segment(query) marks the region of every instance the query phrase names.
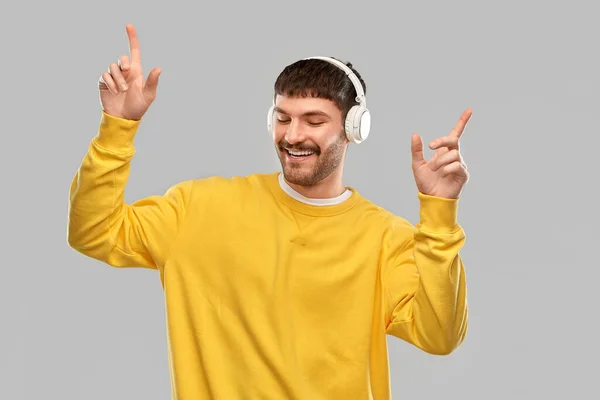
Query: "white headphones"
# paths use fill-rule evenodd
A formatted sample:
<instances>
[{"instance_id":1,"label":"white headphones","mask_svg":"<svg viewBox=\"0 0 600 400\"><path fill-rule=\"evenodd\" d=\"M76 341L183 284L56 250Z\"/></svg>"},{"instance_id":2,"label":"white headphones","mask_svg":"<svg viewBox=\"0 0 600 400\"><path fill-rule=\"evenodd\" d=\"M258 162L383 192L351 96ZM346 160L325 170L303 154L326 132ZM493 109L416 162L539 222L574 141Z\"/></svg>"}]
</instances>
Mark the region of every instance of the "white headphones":
<instances>
[{"instance_id":1,"label":"white headphones","mask_svg":"<svg viewBox=\"0 0 600 400\"><path fill-rule=\"evenodd\" d=\"M340 61L327 57L309 57L304 60L313 59L318 59L326 61L334 65L343 70L354 85L357 95L355 99L359 104L352 107L347 114L344 125L346 135L349 141L356 143L360 143L367 139L370 131L371 121L370 113L366 106L366 98L360 81L353 71ZM273 126L273 119L274 103L268 111L267 121L269 134L274 137Z\"/></svg>"}]
</instances>

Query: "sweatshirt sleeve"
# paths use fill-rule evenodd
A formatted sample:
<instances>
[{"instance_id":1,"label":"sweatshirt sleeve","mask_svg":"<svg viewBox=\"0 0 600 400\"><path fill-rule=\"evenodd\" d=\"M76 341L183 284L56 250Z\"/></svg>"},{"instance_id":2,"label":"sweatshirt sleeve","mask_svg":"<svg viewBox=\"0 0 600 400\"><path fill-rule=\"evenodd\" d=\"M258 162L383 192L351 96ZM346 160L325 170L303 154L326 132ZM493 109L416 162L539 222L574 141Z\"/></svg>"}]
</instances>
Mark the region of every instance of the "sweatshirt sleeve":
<instances>
[{"instance_id":1,"label":"sweatshirt sleeve","mask_svg":"<svg viewBox=\"0 0 600 400\"><path fill-rule=\"evenodd\" d=\"M102 111L100 127L97 134L90 143L88 151L71 183L68 216L68 242L71 247L82 254L116 267L141 267L155 269L161 269L173 244L186 213L190 199L194 180L184 181L169 188L164 195L151 196L129 204L124 203L124 193L130 172L130 163L135 153L133 141L140 122L113 117Z\"/></svg>"},{"instance_id":2,"label":"sweatshirt sleeve","mask_svg":"<svg viewBox=\"0 0 600 400\"><path fill-rule=\"evenodd\" d=\"M402 241L390 255L388 264L385 268L383 282L386 318L386 333L404 340L429 353L439 355L448 355L460 346L466 336L468 317L467 295L465 270L459 252L465 241L465 233L457 222L458 199L446 199L418 193L420 204L420 221L414 227L406 221L404 228L408 240Z\"/></svg>"}]
</instances>

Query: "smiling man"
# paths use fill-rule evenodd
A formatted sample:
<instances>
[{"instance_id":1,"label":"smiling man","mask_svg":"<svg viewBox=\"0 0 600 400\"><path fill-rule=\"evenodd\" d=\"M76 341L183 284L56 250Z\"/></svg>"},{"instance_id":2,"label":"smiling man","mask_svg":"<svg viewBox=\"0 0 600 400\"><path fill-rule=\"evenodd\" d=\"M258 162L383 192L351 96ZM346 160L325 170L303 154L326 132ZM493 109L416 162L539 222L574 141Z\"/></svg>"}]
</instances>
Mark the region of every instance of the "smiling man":
<instances>
[{"instance_id":1,"label":"smiling man","mask_svg":"<svg viewBox=\"0 0 600 400\"><path fill-rule=\"evenodd\" d=\"M315 93L314 89L308 89L312 91L302 94L316 97L289 97L297 95L276 95L276 102L274 123L278 132L285 132L284 136L278 136L277 146L285 180L297 190L305 192L310 197L319 197L323 198L332 197L343 189L342 180L342 166L348 141L342 127L341 111L332 101L317 97L320 93ZM277 83L282 86L286 84L286 75L282 75ZM285 86L275 90L286 91ZM334 130L334 135L327 134ZM298 68L297 64L293 67Z\"/></svg>"},{"instance_id":2,"label":"smiling man","mask_svg":"<svg viewBox=\"0 0 600 400\"><path fill-rule=\"evenodd\" d=\"M176 183L163 195L151 196L127 205L123 199L134 151L134 138L143 117L156 96L160 69L154 68L144 80L138 40L133 26L127 25L131 54L110 65L98 81L102 107L101 124L71 185L68 230L68 244L81 253L115 267L143 267L157 270L164 290L173 399L348 399L390 399L390 384L386 335L395 336L430 354L448 355L460 346L467 332L466 275L460 254L466 234L457 222L458 198L469 176L459 151L459 141L471 113L467 109L451 133L429 144L436 152L430 160L424 160L421 137L411 136L412 167L420 206L420 220L416 226L370 202L342 180L346 147L364 142L370 131L370 113L366 107L365 84L357 71L333 58L302 59L284 68L274 84L274 102L267 115L268 129L282 165L282 173L200 178Z\"/></svg>"}]
</instances>

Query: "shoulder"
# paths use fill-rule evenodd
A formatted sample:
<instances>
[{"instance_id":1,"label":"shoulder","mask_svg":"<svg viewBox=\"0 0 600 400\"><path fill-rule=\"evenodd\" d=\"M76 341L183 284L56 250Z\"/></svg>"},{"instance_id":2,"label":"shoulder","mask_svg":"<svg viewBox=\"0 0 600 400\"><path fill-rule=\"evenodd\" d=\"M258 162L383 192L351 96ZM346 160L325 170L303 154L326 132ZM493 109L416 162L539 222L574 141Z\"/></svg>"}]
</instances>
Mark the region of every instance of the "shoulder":
<instances>
[{"instance_id":1,"label":"shoulder","mask_svg":"<svg viewBox=\"0 0 600 400\"><path fill-rule=\"evenodd\" d=\"M264 186L268 180L276 179L276 173L270 174L251 174L243 176L232 176L228 177L220 176L211 176L193 179L188 181L193 183L194 186L210 189L222 190L233 189L246 189L250 187L257 187Z\"/></svg>"},{"instance_id":2,"label":"shoulder","mask_svg":"<svg viewBox=\"0 0 600 400\"><path fill-rule=\"evenodd\" d=\"M403 247L411 241L414 236L415 226L405 217L398 215L383 207L363 197L356 208L358 218L362 219L365 227L366 225L370 232L376 233L386 247L391 247L397 249Z\"/></svg>"},{"instance_id":3,"label":"shoulder","mask_svg":"<svg viewBox=\"0 0 600 400\"><path fill-rule=\"evenodd\" d=\"M414 226L403 216L395 214L389 210L377 204L372 201L361 196L360 202L357 206L357 211L362 215L370 222L380 226L384 229L395 229L410 228Z\"/></svg>"},{"instance_id":4,"label":"shoulder","mask_svg":"<svg viewBox=\"0 0 600 400\"><path fill-rule=\"evenodd\" d=\"M232 176L228 177L222 176L211 176L195 178L179 182L175 186L185 190L189 190L192 200L196 201L220 199L221 201L228 198L237 198L238 200L244 198L236 196L244 196L259 191L268 189L270 180L276 179L276 174L251 174L244 176Z\"/></svg>"}]
</instances>

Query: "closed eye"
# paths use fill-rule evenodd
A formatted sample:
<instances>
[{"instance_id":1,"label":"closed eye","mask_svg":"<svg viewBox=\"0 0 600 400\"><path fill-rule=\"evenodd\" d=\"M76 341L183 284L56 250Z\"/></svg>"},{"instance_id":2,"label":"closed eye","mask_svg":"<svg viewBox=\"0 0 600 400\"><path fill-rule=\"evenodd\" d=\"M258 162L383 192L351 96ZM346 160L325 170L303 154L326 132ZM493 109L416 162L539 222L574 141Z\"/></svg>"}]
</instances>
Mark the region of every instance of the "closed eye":
<instances>
[{"instance_id":1,"label":"closed eye","mask_svg":"<svg viewBox=\"0 0 600 400\"><path fill-rule=\"evenodd\" d=\"M318 122L314 123L312 122L308 122L309 125L314 126L320 126L324 124L326 122ZM285 120L277 119L278 122L283 124L286 123L290 122L289 120Z\"/></svg>"}]
</instances>

